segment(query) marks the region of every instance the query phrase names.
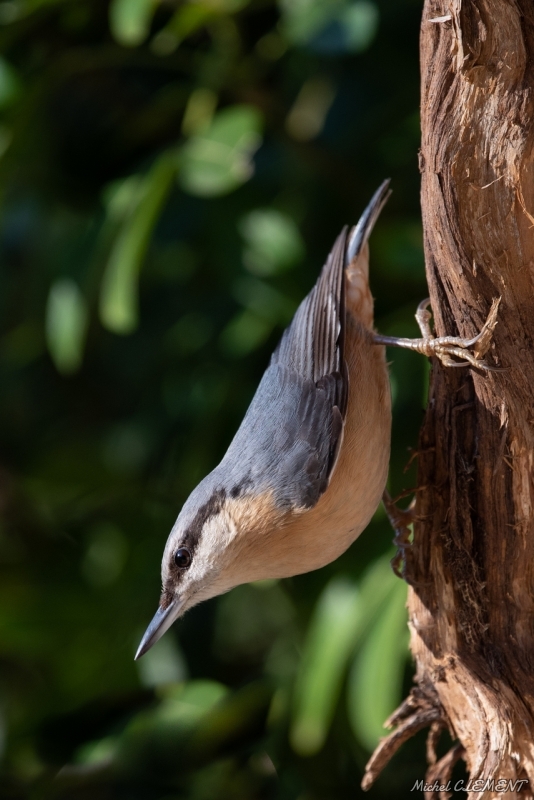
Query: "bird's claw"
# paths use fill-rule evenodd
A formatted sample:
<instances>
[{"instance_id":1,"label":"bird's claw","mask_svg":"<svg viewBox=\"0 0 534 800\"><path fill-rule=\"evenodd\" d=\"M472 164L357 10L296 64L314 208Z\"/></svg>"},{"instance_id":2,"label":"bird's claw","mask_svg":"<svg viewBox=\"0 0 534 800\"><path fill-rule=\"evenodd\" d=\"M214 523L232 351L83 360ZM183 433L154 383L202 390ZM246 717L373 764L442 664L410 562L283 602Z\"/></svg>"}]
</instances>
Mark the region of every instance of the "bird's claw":
<instances>
[{"instance_id":1,"label":"bird's claw","mask_svg":"<svg viewBox=\"0 0 534 800\"><path fill-rule=\"evenodd\" d=\"M491 308L483 328L476 336L470 339L449 336L445 337L435 337L430 328L430 323L431 314L428 310L430 299L425 300L419 304L416 314L416 319L423 335L422 339L413 341L420 343L417 349L428 357L436 356L446 367L459 367L470 366L487 371L502 371L502 368L497 367L487 364L482 357L488 351L497 321L500 298L493 300ZM454 360L453 356L459 359L459 361Z\"/></svg>"},{"instance_id":2,"label":"bird's claw","mask_svg":"<svg viewBox=\"0 0 534 800\"><path fill-rule=\"evenodd\" d=\"M423 337L419 339L408 339L375 335L374 343L395 346L416 351L428 357L437 357L446 367L459 367L472 366L483 371L505 371L501 368L491 365L482 358L489 348L497 320L498 310L501 298L495 298L485 323L481 330L475 337L468 339L453 336L435 337L430 326L431 313L428 309L430 303L430 299L423 300L419 305L415 316Z\"/></svg>"}]
</instances>

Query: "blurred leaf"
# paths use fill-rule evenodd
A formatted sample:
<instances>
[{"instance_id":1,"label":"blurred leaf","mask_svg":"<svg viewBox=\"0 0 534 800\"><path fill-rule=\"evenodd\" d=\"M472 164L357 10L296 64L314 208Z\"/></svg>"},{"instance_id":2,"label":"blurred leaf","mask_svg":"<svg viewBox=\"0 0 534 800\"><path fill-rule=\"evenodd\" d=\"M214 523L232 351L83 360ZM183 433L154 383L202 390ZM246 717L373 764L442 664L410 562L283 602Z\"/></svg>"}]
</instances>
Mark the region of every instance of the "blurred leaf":
<instances>
[{"instance_id":1,"label":"blurred leaf","mask_svg":"<svg viewBox=\"0 0 534 800\"><path fill-rule=\"evenodd\" d=\"M110 29L115 39L124 46L136 46L142 43L148 35L151 21L155 8L155 0L112 0L109 10Z\"/></svg>"},{"instance_id":2,"label":"blurred leaf","mask_svg":"<svg viewBox=\"0 0 534 800\"><path fill-rule=\"evenodd\" d=\"M78 751L75 759L77 763L89 763L95 765L99 762L117 777L121 777L128 782L150 775L158 774L161 782L165 782L169 775L178 774L188 767L186 752L190 734L202 720L227 694L228 690L222 684L207 680L196 680L161 688L163 699L156 707L139 712L119 735L84 744ZM69 785L69 769L58 776L58 786L64 781Z\"/></svg>"},{"instance_id":3,"label":"blurred leaf","mask_svg":"<svg viewBox=\"0 0 534 800\"><path fill-rule=\"evenodd\" d=\"M150 171L140 184L127 180L125 185L129 192L117 193L112 202L112 213L126 212L126 216L114 243L102 281L100 300L100 314L103 325L115 333L126 334L134 330L138 321L138 275L149 244L152 233L163 205L172 186L176 169L175 159L167 152L157 160ZM128 206L132 191L135 196Z\"/></svg>"},{"instance_id":4,"label":"blurred leaf","mask_svg":"<svg viewBox=\"0 0 534 800\"><path fill-rule=\"evenodd\" d=\"M373 563L356 586L336 577L327 585L317 603L309 628L304 648L296 690L291 737L293 748L302 755L311 755L319 750L325 741L339 696L344 673L351 653L365 638L376 621L378 615L399 584L403 585L392 572L389 554Z\"/></svg>"},{"instance_id":5,"label":"blurred leaf","mask_svg":"<svg viewBox=\"0 0 534 800\"><path fill-rule=\"evenodd\" d=\"M204 87L200 87L190 94L184 114L182 122L182 132L187 136L199 134L208 129L212 121L217 106L218 98L216 93Z\"/></svg>"},{"instance_id":6,"label":"blurred leaf","mask_svg":"<svg viewBox=\"0 0 534 800\"><path fill-rule=\"evenodd\" d=\"M223 331L220 338L222 349L231 356L240 357L252 351L261 345L268 337L273 327L273 323L262 318L253 312L245 310L234 317Z\"/></svg>"},{"instance_id":7,"label":"blurred leaf","mask_svg":"<svg viewBox=\"0 0 534 800\"><path fill-rule=\"evenodd\" d=\"M125 732L122 750L127 760L134 754L138 747L143 749L145 743L150 744L151 737L155 740L181 734L187 730L191 730L203 718L206 713L226 696L228 692L227 688L218 682L207 680L194 680L170 687L165 692L164 698L157 708L145 711L141 714L130 724ZM132 749L130 754L130 744Z\"/></svg>"},{"instance_id":8,"label":"blurred leaf","mask_svg":"<svg viewBox=\"0 0 534 800\"><path fill-rule=\"evenodd\" d=\"M155 779L160 786L181 784L186 775L203 765L208 766L210 761L247 749L264 734L266 720L272 696L272 690L266 682L256 682L230 694L222 685L212 681L196 680L164 690L164 698L156 708L138 713L122 734L83 745L78 751L76 760L78 764L91 764L94 768L107 769L107 775L126 786L154 784ZM76 776L76 770L62 769L55 785L68 787L70 778Z\"/></svg>"},{"instance_id":9,"label":"blurred leaf","mask_svg":"<svg viewBox=\"0 0 534 800\"><path fill-rule=\"evenodd\" d=\"M172 635L161 638L136 664L142 684L147 687L163 686L184 681L187 676L187 666L182 652L177 645L176 640Z\"/></svg>"},{"instance_id":10,"label":"blurred leaf","mask_svg":"<svg viewBox=\"0 0 534 800\"><path fill-rule=\"evenodd\" d=\"M371 43L377 31L379 18L377 6L368 0L358 0L339 11L310 44L312 49L316 52L331 55L360 52L366 49Z\"/></svg>"},{"instance_id":11,"label":"blurred leaf","mask_svg":"<svg viewBox=\"0 0 534 800\"><path fill-rule=\"evenodd\" d=\"M49 293L46 311L46 338L49 351L58 371L64 374L69 374L75 372L81 364L88 320L86 305L83 297L76 283L70 279L60 279L53 284Z\"/></svg>"},{"instance_id":12,"label":"blurred leaf","mask_svg":"<svg viewBox=\"0 0 534 800\"><path fill-rule=\"evenodd\" d=\"M346 49L351 52L359 52L368 47L376 35L379 19L378 7L375 3L368 0L358 0L347 7L341 17L345 29L346 37Z\"/></svg>"},{"instance_id":13,"label":"blurred leaf","mask_svg":"<svg viewBox=\"0 0 534 800\"><path fill-rule=\"evenodd\" d=\"M247 181L253 174L252 156L260 144L261 115L257 109L251 106L242 105L228 108L216 114L210 126L206 131L191 138L182 151L181 160L180 181L183 188L189 193L203 197L211 197L225 194L235 189Z\"/></svg>"},{"instance_id":14,"label":"blurred leaf","mask_svg":"<svg viewBox=\"0 0 534 800\"><path fill-rule=\"evenodd\" d=\"M222 684L207 680L195 680L169 687L164 692L164 698L157 708L138 714L127 727L120 739L117 758L117 766L120 772L128 777L143 774L158 774L163 781L165 776L173 773L178 774L188 767L186 749L189 744L192 733L205 717L228 694L228 690Z\"/></svg>"},{"instance_id":15,"label":"blurred leaf","mask_svg":"<svg viewBox=\"0 0 534 800\"><path fill-rule=\"evenodd\" d=\"M169 691L162 705L157 713L158 717L165 720L186 719L191 722L200 720L207 712L228 695L228 689L221 683L210 680L194 680L185 683Z\"/></svg>"},{"instance_id":16,"label":"blurred leaf","mask_svg":"<svg viewBox=\"0 0 534 800\"><path fill-rule=\"evenodd\" d=\"M339 0L279 0L282 16L283 30L291 41L296 44L305 44L322 29L325 24L329 21L342 4Z\"/></svg>"},{"instance_id":17,"label":"blurred leaf","mask_svg":"<svg viewBox=\"0 0 534 800\"><path fill-rule=\"evenodd\" d=\"M294 306L291 301L278 291L264 282L252 277L243 277L234 283L234 294L237 300L247 309L237 314L227 325L221 334L220 341L223 351L234 357L240 357L258 348L267 338L277 323L288 323L294 310Z\"/></svg>"},{"instance_id":18,"label":"blurred leaf","mask_svg":"<svg viewBox=\"0 0 534 800\"><path fill-rule=\"evenodd\" d=\"M283 26L288 38L296 44L306 45L316 52L327 55L334 55L364 50L374 38L378 25L378 7L369 0L313 0L282 0Z\"/></svg>"},{"instance_id":19,"label":"blurred leaf","mask_svg":"<svg viewBox=\"0 0 534 800\"><path fill-rule=\"evenodd\" d=\"M374 749L380 737L385 735L384 722L401 700L402 681L408 653L408 636L406 602L407 587L403 581L396 579L395 586L382 611L365 641L350 673L348 688L348 708L350 720L354 731L359 740L370 750Z\"/></svg>"},{"instance_id":20,"label":"blurred leaf","mask_svg":"<svg viewBox=\"0 0 534 800\"><path fill-rule=\"evenodd\" d=\"M213 10L204 3L189 3L178 8L167 25L155 35L151 43L151 49L158 55L165 56L175 51L182 41L202 27L214 14Z\"/></svg>"},{"instance_id":21,"label":"blurred leaf","mask_svg":"<svg viewBox=\"0 0 534 800\"><path fill-rule=\"evenodd\" d=\"M191 736L188 743L188 753L196 759L208 760L221 755L231 747L250 746L251 742L264 732L264 728L273 692L267 683L257 681L248 685L228 695L210 709Z\"/></svg>"},{"instance_id":22,"label":"blurred leaf","mask_svg":"<svg viewBox=\"0 0 534 800\"><path fill-rule=\"evenodd\" d=\"M126 217L130 215L138 204L143 195L144 190L145 176L138 174L134 174L124 179L106 186L103 193L103 201L106 208L107 218L113 223L121 223Z\"/></svg>"},{"instance_id":23,"label":"blurred leaf","mask_svg":"<svg viewBox=\"0 0 534 800\"><path fill-rule=\"evenodd\" d=\"M0 158L2 158L8 149L13 139L12 130L8 126L0 124Z\"/></svg>"},{"instance_id":24,"label":"blurred leaf","mask_svg":"<svg viewBox=\"0 0 534 800\"><path fill-rule=\"evenodd\" d=\"M322 747L328 731L339 695L344 672L348 658L353 647L361 620L362 609L360 593L358 587L344 579L335 577L327 586L319 599L310 626L302 657L302 664L296 685L293 718L290 735L292 746L300 755L311 755Z\"/></svg>"},{"instance_id":25,"label":"blurred leaf","mask_svg":"<svg viewBox=\"0 0 534 800\"><path fill-rule=\"evenodd\" d=\"M105 737L105 738L82 745L77 752L76 757L76 764L97 766L111 762L116 757L117 751L117 739L114 737Z\"/></svg>"},{"instance_id":26,"label":"blurred leaf","mask_svg":"<svg viewBox=\"0 0 534 800\"><path fill-rule=\"evenodd\" d=\"M163 30L158 33L154 39L155 50L163 55L173 51L186 38L197 31L207 22L218 15L235 13L250 4L250 0L202 0L202 2L190 2L182 5L175 13Z\"/></svg>"},{"instance_id":27,"label":"blurred leaf","mask_svg":"<svg viewBox=\"0 0 534 800\"><path fill-rule=\"evenodd\" d=\"M185 4L177 10L172 19L167 25L167 29L173 32L177 37L180 42L196 30L208 19L216 15L225 14L232 14L244 8L250 4L250 0L201 0L200 2L194 0Z\"/></svg>"},{"instance_id":28,"label":"blurred leaf","mask_svg":"<svg viewBox=\"0 0 534 800\"><path fill-rule=\"evenodd\" d=\"M256 51L260 57L268 61L275 61L281 58L286 52L288 48L288 43L286 39L281 33L278 28L264 35L256 44Z\"/></svg>"},{"instance_id":29,"label":"blurred leaf","mask_svg":"<svg viewBox=\"0 0 534 800\"><path fill-rule=\"evenodd\" d=\"M0 57L0 111L11 105L17 98L21 90L21 83L16 71L5 59Z\"/></svg>"},{"instance_id":30,"label":"blurred leaf","mask_svg":"<svg viewBox=\"0 0 534 800\"><path fill-rule=\"evenodd\" d=\"M392 551L387 553L372 563L361 578L360 585L363 607L361 635L363 636L374 623L376 617L391 594L399 584L404 585L394 573L391 566Z\"/></svg>"},{"instance_id":31,"label":"blurred leaf","mask_svg":"<svg viewBox=\"0 0 534 800\"><path fill-rule=\"evenodd\" d=\"M0 6L0 25L8 25L14 22L23 16L25 12L20 3L14 2L3 2Z\"/></svg>"},{"instance_id":32,"label":"blurred leaf","mask_svg":"<svg viewBox=\"0 0 534 800\"><path fill-rule=\"evenodd\" d=\"M336 90L332 82L323 78L314 78L305 82L300 91L288 115L286 122L286 129L293 138L299 141L310 141L320 134L324 126L328 112L335 97Z\"/></svg>"},{"instance_id":33,"label":"blurred leaf","mask_svg":"<svg viewBox=\"0 0 534 800\"><path fill-rule=\"evenodd\" d=\"M265 276L275 274L291 267L300 261L304 255L304 245L299 231L294 221L286 214L275 209L266 208L252 211L242 218L239 225L240 231L246 243L243 259L246 267L256 275Z\"/></svg>"}]
</instances>

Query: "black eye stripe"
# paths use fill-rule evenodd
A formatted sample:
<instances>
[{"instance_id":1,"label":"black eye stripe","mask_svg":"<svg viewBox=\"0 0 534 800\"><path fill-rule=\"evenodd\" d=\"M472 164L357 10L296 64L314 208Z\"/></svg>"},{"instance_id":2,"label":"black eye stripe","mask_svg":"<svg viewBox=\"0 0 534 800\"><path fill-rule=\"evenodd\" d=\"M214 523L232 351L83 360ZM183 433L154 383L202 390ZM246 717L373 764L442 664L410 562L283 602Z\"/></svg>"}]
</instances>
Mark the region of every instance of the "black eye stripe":
<instances>
[{"instance_id":1,"label":"black eye stripe","mask_svg":"<svg viewBox=\"0 0 534 800\"><path fill-rule=\"evenodd\" d=\"M213 490L213 491L207 502L201 505L191 522L186 528L181 538L182 546L189 550L191 557L193 557L201 536L203 528L208 520L219 512L223 506L226 498L226 491L223 487Z\"/></svg>"},{"instance_id":2,"label":"black eye stripe","mask_svg":"<svg viewBox=\"0 0 534 800\"><path fill-rule=\"evenodd\" d=\"M191 553L189 549L185 547L180 547L175 551L174 556L174 562L177 567L181 569L185 569L189 567L192 559Z\"/></svg>"}]
</instances>

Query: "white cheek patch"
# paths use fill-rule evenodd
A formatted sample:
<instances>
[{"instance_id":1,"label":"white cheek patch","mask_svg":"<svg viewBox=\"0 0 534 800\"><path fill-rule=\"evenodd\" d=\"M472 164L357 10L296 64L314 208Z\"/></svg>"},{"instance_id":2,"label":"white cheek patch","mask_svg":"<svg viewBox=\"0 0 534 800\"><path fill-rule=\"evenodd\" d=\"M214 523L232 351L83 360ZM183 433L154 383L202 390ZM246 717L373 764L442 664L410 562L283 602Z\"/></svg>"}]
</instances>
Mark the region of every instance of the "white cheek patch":
<instances>
[{"instance_id":1,"label":"white cheek patch","mask_svg":"<svg viewBox=\"0 0 534 800\"><path fill-rule=\"evenodd\" d=\"M235 523L228 513L221 511L215 516L208 519L204 525L193 555L191 565L184 577L184 583L191 587L193 592L211 597L225 590L220 588L218 579L227 564L228 556L232 551L231 543L236 537L238 532Z\"/></svg>"}]
</instances>

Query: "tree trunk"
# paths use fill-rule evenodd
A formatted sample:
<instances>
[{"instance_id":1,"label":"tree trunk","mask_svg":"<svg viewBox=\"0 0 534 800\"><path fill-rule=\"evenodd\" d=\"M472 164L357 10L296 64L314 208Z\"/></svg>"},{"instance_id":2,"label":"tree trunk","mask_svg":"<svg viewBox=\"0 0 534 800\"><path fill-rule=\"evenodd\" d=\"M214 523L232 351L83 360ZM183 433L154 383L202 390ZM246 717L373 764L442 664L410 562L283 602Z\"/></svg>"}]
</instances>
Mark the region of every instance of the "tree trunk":
<instances>
[{"instance_id":1,"label":"tree trunk","mask_svg":"<svg viewBox=\"0 0 534 800\"><path fill-rule=\"evenodd\" d=\"M463 757L472 780L525 780L520 797L532 797L534 785L534 394L534 163L534 3L529 0L425 0L421 33L422 109L422 143L420 160L427 274L437 335L474 336L483 325L493 299L500 296L499 321L486 360L507 370L483 375L472 369L448 369L434 362L427 412L421 433L414 542L407 560L411 646L417 669L413 692L389 722L397 729L380 745L370 761L364 784L367 789L392 753L412 733L430 724L427 781L446 783L456 761ZM444 727L458 743L448 755L436 763L435 741ZM499 794L491 784L474 786L469 798L516 797L519 786ZM427 798L439 795L427 789Z\"/></svg>"}]
</instances>

